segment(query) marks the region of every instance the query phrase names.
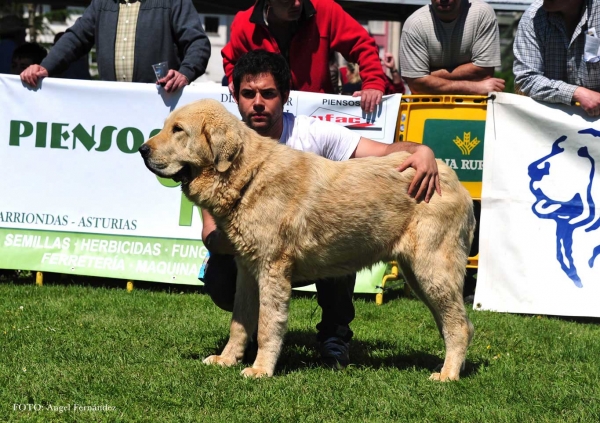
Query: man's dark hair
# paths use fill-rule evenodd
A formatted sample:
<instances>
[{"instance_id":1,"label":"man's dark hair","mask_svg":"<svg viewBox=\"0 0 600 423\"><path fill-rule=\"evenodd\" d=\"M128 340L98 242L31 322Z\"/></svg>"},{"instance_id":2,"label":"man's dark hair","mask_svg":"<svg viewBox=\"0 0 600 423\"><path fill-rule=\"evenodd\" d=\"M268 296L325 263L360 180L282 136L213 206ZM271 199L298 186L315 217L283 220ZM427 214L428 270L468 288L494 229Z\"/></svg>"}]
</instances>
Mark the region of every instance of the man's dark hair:
<instances>
[{"instance_id":1,"label":"man's dark hair","mask_svg":"<svg viewBox=\"0 0 600 423\"><path fill-rule=\"evenodd\" d=\"M32 64L40 64L47 55L47 50L43 47L37 43L27 42L16 48L13 52L12 59L21 58L28 58L32 60Z\"/></svg>"},{"instance_id":2,"label":"man's dark hair","mask_svg":"<svg viewBox=\"0 0 600 423\"><path fill-rule=\"evenodd\" d=\"M242 79L247 75L256 76L263 74L271 74L275 82L277 88L281 96L285 97L289 94L291 85L291 74L287 63L284 57L280 54L268 52L264 50L252 50L241 57L235 65L233 72L234 96L238 98Z\"/></svg>"}]
</instances>

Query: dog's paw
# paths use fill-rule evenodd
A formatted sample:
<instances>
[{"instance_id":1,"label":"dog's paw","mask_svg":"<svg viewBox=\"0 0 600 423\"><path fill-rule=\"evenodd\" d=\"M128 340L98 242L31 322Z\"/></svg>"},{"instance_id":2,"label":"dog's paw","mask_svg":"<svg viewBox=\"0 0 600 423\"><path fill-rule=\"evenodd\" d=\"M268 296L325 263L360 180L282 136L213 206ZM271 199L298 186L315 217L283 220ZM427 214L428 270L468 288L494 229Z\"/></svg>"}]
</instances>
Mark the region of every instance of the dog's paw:
<instances>
[{"instance_id":1,"label":"dog's paw","mask_svg":"<svg viewBox=\"0 0 600 423\"><path fill-rule=\"evenodd\" d=\"M429 380L439 381L442 382L455 381L459 380L459 376L451 377L447 375L442 376L442 373L433 373L429 378Z\"/></svg>"},{"instance_id":2,"label":"dog's paw","mask_svg":"<svg viewBox=\"0 0 600 423\"><path fill-rule=\"evenodd\" d=\"M266 370L254 368L253 367L249 367L244 369L241 373L241 375L247 378L257 378L268 377L272 376Z\"/></svg>"},{"instance_id":3,"label":"dog's paw","mask_svg":"<svg viewBox=\"0 0 600 423\"><path fill-rule=\"evenodd\" d=\"M219 365L225 367L229 367L234 365L238 363L235 359L231 359L223 356L215 355L211 355L203 360L203 363L209 365Z\"/></svg>"}]
</instances>

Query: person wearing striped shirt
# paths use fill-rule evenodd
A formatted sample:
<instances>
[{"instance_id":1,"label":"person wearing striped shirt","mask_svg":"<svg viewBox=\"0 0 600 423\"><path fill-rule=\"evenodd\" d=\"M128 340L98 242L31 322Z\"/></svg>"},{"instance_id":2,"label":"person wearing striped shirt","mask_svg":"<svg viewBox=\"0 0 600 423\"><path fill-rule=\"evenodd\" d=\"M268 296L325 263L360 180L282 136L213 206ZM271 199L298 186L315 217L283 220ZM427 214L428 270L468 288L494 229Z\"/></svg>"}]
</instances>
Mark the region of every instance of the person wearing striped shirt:
<instances>
[{"instance_id":1,"label":"person wearing striped shirt","mask_svg":"<svg viewBox=\"0 0 600 423\"><path fill-rule=\"evenodd\" d=\"M536 100L554 103L571 104L577 102L589 116L600 116L600 2L592 0L535 0L522 17L518 27L513 49L515 58L513 69L515 76L515 86L518 91Z\"/></svg>"},{"instance_id":2,"label":"person wearing striped shirt","mask_svg":"<svg viewBox=\"0 0 600 423\"><path fill-rule=\"evenodd\" d=\"M505 86L504 80L493 77L495 67L501 65L500 56L499 31L495 13L491 6L480 0L432 0L430 5L426 5L419 9L408 18L404 25L400 42L400 55L401 73L413 94L452 94L485 95L493 91L503 91Z\"/></svg>"}]
</instances>

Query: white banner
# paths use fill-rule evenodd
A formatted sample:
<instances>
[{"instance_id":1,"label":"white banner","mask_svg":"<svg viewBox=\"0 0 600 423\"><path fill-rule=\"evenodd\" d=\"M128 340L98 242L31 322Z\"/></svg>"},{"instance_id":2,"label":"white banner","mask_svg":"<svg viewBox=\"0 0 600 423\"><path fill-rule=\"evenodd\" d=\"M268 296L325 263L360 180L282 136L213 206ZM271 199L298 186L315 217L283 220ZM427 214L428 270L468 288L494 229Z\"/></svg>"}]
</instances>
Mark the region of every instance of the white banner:
<instances>
[{"instance_id":1,"label":"white banner","mask_svg":"<svg viewBox=\"0 0 600 423\"><path fill-rule=\"evenodd\" d=\"M4 176L0 189L0 268L48 271L141 280L197 284L198 269L207 253L200 240L202 225L199 211L189 203L173 180L160 180L146 169L137 151L139 146L161 128L168 113L177 107L202 98L212 98L222 102L231 112L239 116L236 104L226 88L215 85L190 86L175 94L168 94L153 84L116 83L95 81L79 81L45 78L37 91L25 87L17 76L0 75L0 163ZM366 137L389 144L393 140L401 96L388 96L373 116L363 116L356 98L308 93L292 92L284 110L296 114L305 114L344 125Z\"/></svg>"},{"instance_id":2,"label":"white banner","mask_svg":"<svg viewBox=\"0 0 600 423\"><path fill-rule=\"evenodd\" d=\"M522 313L600 317L600 212L600 120L586 116L580 108L538 103L527 97L498 93L488 106L485 141L480 242L480 256L475 305L477 309Z\"/></svg>"}]
</instances>

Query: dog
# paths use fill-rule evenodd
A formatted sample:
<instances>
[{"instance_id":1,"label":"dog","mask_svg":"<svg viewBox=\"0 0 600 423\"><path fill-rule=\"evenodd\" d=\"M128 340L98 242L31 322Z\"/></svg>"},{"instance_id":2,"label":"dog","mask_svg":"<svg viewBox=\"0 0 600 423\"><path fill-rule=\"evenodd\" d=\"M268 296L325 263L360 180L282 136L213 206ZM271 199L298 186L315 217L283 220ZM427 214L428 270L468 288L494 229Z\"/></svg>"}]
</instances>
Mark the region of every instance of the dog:
<instances>
[{"instance_id":1,"label":"dog","mask_svg":"<svg viewBox=\"0 0 600 423\"><path fill-rule=\"evenodd\" d=\"M596 141L587 137L572 137L562 136L553 142L551 153L530 164L528 170L530 181L529 187L536 200L531 209L539 219L553 219L556 223L556 257L563 271L579 289L583 287L582 277L590 281L598 278L590 273L600 252L600 247L597 243L598 236L596 232L600 227L597 205L600 201L599 191L594 181L600 161L600 157L595 157L590 151L598 151L590 148ZM592 128L580 130L579 134L600 137L600 132Z\"/></svg>"},{"instance_id":2,"label":"dog","mask_svg":"<svg viewBox=\"0 0 600 423\"><path fill-rule=\"evenodd\" d=\"M229 341L221 354L207 357L203 363L231 366L241 361L250 336L257 330L258 351L254 364L241 372L246 377L272 376L281 350L286 328L293 283L350 274L378 262L396 260L401 267L405 278L413 290L431 310L446 347L446 356L441 371L430 375L433 380L458 380L474 330L465 310L462 293L465 268L475 225L472 202L453 170L438 160L442 196L435 195L429 203L418 202L406 194L415 170L400 172L396 169L410 154L404 153L334 162L311 153L301 152L259 135L214 100L204 99L177 109L168 116L161 131L142 145L140 151L149 170L162 177L181 181L184 194L194 203L210 212L235 247L238 272Z\"/></svg>"}]
</instances>

